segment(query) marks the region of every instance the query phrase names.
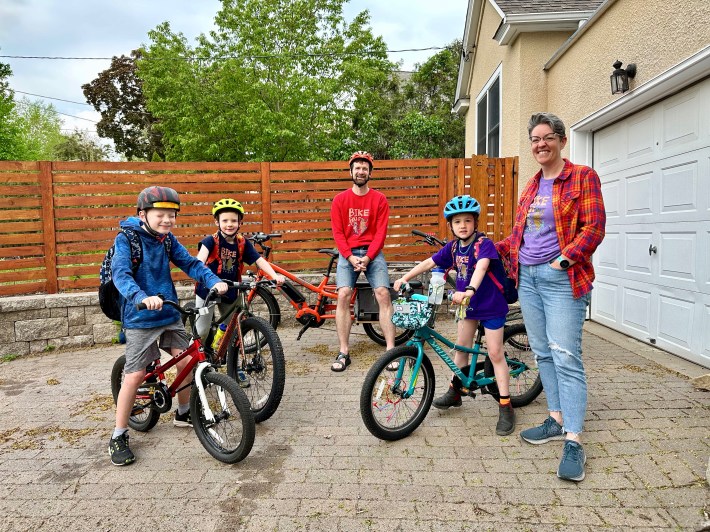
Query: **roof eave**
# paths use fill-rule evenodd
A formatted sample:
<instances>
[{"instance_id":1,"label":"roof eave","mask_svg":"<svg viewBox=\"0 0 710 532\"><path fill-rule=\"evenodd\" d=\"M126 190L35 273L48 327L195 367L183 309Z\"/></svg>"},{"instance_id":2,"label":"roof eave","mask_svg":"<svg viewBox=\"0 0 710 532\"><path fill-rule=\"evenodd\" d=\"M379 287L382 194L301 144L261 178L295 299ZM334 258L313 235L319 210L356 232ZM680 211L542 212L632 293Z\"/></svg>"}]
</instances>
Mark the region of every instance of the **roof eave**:
<instances>
[{"instance_id":1,"label":"roof eave","mask_svg":"<svg viewBox=\"0 0 710 532\"><path fill-rule=\"evenodd\" d=\"M494 39L502 46L512 44L521 33L534 32L551 32L569 31L573 32L577 30L580 24L590 18L594 11L578 11L574 12L541 13L527 14L514 14L506 15L496 33Z\"/></svg>"},{"instance_id":2,"label":"roof eave","mask_svg":"<svg viewBox=\"0 0 710 532\"><path fill-rule=\"evenodd\" d=\"M470 75L477 44L476 40L479 32L479 23L484 0L469 0L462 45L462 57L459 66L459 70L456 91L454 101L454 109L459 105L459 101L468 98L470 86Z\"/></svg>"}]
</instances>

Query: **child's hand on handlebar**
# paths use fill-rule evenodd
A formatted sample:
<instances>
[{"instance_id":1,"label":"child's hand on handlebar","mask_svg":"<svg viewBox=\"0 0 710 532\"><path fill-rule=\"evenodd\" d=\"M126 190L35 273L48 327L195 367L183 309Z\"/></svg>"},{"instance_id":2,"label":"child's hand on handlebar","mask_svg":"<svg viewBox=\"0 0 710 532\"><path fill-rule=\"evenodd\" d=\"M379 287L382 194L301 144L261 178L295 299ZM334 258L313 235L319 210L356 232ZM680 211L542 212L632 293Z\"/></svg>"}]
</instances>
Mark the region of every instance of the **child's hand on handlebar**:
<instances>
[{"instance_id":1,"label":"child's hand on handlebar","mask_svg":"<svg viewBox=\"0 0 710 532\"><path fill-rule=\"evenodd\" d=\"M466 292L462 292L456 291L458 292L454 292L451 298L452 303L458 305L464 304L465 301L466 305L468 305L469 300L471 299L466 296Z\"/></svg>"},{"instance_id":2,"label":"child's hand on handlebar","mask_svg":"<svg viewBox=\"0 0 710 532\"><path fill-rule=\"evenodd\" d=\"M226 283L222 282L219 282L213 286L213 289L216 289L219 294L224 294L228 291L229 287Z\"/></svg>"},{"instance_id":3,"label":"child's hand on handlebar","mask_svg":"<svg viewBox=\"0 0 710 532\"><path fill-rule=\"evenodd\" d=\"M151 296L144 298L141 302L147 310L161 310L163 305L163 299L157 295L155 296Z\"/></svg>"},{"instance_id":4,"label":"child's hand on handlebar","mask_svg":"<svg viewBox=\"0 0 710 532\"><path fill-rule=\"evenodd\" d=\"M403 284L405 289L409 288L409 284L404 278L400 278L395 281L393 285L393 289L398 292L401 290Z\"/></svg>"},{"instance_id":5,"label":"child's hand on handlebar","mask_svg":"<svg viewBox=\"0 0 710 532\"><path fill-rule=\"evenodd\" d=\"M274 278L274 279L276 282L277 286L281 286L286 280L285 276L284 276L280 274L276 274Z\"/></svg>"}]
</instances>

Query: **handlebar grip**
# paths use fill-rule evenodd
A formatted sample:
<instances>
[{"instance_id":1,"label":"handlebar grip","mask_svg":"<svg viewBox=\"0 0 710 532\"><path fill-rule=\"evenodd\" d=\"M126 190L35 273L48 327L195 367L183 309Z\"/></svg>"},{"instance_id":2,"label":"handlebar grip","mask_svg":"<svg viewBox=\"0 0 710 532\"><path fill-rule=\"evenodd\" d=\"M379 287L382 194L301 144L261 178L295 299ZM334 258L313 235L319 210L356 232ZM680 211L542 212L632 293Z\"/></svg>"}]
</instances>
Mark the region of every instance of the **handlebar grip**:
<instances>
[{"instance_id":1,"label":"handlebar grip","mask_svg":"<svg viewBox=\"0 0 710 532\"><path fill-rule=\"evenodd\" d=\"M139 303L135 305L136 310L146 310L147 308L147 306L143 303Z\"/></svg>"},{"instance_id":2,"label":"handlebar grip","mask_svg":"<svg viewBox=\"0 0 710 532\"><path fill-rule=\"evenodd\" d=\"M416 229L411 231L414 235L426 238L428 235L425 233Z\"/></svg>"}]
</instances>

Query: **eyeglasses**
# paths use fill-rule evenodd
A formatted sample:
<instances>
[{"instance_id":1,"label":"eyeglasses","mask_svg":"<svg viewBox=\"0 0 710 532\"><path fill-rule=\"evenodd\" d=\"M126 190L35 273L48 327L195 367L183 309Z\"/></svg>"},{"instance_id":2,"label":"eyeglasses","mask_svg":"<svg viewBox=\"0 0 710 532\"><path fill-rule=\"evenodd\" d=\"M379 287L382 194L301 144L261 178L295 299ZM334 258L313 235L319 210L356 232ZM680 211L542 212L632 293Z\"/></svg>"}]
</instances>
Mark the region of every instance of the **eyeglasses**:
<instances>
[{"instance_id":1,"label":"eyeglasses","mask_svg":"<svg viewBox=\"0 0 710 532\"><path fill-rule=\"evenodd\" d=\"M542 140L543 140L547 143L551 143L556 139L554 138L558 136L562 136L556 133L552 133L542 137L534 136L530 138L531 145L533 145L537 144Z\"/></svg>"}]
</instances>

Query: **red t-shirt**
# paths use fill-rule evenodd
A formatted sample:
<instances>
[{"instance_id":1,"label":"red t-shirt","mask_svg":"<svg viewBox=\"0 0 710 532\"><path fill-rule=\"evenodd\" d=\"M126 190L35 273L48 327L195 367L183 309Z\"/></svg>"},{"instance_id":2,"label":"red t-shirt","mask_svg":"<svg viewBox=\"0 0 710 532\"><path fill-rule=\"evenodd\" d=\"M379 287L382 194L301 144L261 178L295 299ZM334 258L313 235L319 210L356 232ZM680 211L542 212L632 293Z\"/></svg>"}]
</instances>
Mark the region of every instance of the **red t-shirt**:
<instances>
[{"instance_id":1,"label":"red t-shirt","mask_svg":"<svg viewBox=\"0 0 710 532\"><path fill-rule=\"evenodd\" d=\"M331 224L335 243L341 255L346 258L350 256L352 248L368 246L367 255L372 261L383 248L388 226L389 208L386 197L379 191L370 188L364 196L356 195L351 188L335 196L331 208Z\"/></svg>"}]
</instances>

